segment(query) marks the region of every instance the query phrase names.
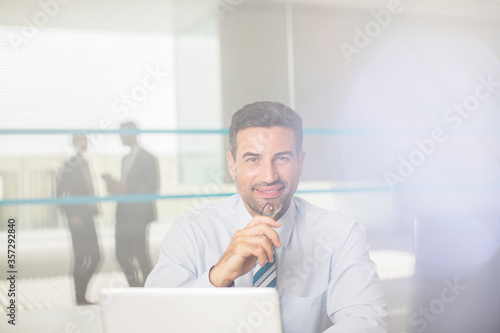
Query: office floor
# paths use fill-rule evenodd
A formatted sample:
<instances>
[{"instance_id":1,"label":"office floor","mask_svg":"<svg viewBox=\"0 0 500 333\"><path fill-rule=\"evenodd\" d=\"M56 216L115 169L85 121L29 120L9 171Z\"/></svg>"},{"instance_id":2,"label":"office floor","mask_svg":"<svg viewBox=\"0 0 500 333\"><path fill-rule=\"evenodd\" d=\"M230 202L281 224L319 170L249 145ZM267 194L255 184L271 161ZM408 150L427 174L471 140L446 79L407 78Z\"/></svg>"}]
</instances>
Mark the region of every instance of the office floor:
<instances>
[{"instance_id":1,"label":"office floor","mask_svg":"<svg viewBox=\"0 0 500 333\"><path fill-rule=\"evenodd\" d=\"M19 311L39 310L44 309L67 308L76 306L74 292L73 281L70 275L63 276L41 277L20 279L16 281L16 306ZM122 272L97 273L91 280L88 288L87 297L90 302L97 303L99 290L106 287L127 287L128 285L125 277ZM9 302L8 292L10 282L5 280L0 280L0 306L2 313Z\"/></svg>"}]
</instances>

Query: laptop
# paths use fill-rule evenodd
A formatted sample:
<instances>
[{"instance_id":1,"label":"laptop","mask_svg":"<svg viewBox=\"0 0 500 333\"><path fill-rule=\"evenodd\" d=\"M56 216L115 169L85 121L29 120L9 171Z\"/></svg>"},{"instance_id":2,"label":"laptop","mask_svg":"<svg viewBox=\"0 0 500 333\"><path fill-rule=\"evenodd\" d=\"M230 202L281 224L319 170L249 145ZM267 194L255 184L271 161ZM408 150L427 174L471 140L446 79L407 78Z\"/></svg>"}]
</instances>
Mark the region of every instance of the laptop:
<instances>
[{"instance_id":1,"label":"laptop","mask_svg":"<svg viewBox=\"0 0 500 333\"><path fill-rule=\"evenodd\" d=\"M282 333L282 327L279 297L276 289L272 288L121 288L117 289L101 289L100 294L100 304L104 333L135 333L139 332L158 333L188 333L192 332L217 333L234 332L241 333Z\"/></svg>"}]
</instances>

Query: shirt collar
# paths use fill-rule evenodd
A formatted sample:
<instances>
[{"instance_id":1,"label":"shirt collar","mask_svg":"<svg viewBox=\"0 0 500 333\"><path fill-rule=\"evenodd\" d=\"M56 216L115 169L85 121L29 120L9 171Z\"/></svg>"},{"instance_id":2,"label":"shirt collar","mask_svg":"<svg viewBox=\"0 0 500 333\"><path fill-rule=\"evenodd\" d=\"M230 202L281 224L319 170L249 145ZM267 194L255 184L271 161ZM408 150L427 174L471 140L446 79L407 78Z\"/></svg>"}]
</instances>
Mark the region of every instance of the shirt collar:
<instances>
[{"instance_id":1,"label":"shirt collar","mask_svg":"<svg viewBox=\"0 0 500 333\"><path fill-rule=\"evenodd\" d=\"M280 222L281 226L275 229L279 235L283 248L286 248L291 237L292 232L295 224L296 216L296 205L293 197L289 207L285 213L278 221ZM241 197L239 197L236 210L238 228L242 229L250 222L253 217L247 210Z\"/></svg>"},{"instance_id":2,"label":"shirt collar","mask_svg":"<svg viewBox=\"0 0 500 333\"><path fill-rule=\"evenodd\" d=\"M126 159L127 163L132 164L135 160L141 148L138 143L135 143L131 148L130 152L125 156L125 161Z\"/></svg>"}]
</instances>

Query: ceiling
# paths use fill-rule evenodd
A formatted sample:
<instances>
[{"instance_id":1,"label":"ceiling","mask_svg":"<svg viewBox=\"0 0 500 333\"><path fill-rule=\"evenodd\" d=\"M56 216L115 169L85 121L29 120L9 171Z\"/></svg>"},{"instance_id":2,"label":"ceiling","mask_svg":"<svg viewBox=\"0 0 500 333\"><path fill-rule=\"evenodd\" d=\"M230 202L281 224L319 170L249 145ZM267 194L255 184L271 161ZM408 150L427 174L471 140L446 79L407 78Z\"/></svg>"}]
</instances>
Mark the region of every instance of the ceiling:
<instances>
[{"instance_id":1,"label":"ceiling","mask_svg":"<svg viewBox=\"0 0 500 333\"><path fill-rule=\"evenodd\" d=\"M156 33L167 33L172 31L174 19L177 23L191 21L191 24L203 21L203 18L216 17L215 1L225 1L232 4L235 0L82 0L78 1L64 0L0 0L0 25L7 26L28 26L37 22L43 27L52 27L74 29L114 30ZM407 10L418 13L425 13L439 15L473 17L488 19L500 20L500 0L399 0L400 4ZM241 4L255 2L272 5L289 2L302 5L314 5L365 10L383 9L389 2L397 0L241 0ZM52 4L44 9L41 4L49 3ZM237 11L238 3L232 8Z\"/></svg>"}]
</instances>

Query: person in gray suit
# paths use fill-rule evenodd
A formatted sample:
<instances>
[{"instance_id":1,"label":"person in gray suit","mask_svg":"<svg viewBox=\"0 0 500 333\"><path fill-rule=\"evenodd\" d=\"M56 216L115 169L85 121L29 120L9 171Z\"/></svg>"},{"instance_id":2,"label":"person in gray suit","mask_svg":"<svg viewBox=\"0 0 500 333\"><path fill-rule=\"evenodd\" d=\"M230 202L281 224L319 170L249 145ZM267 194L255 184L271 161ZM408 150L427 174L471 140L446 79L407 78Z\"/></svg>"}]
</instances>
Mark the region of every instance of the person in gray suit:
<instances>
[{"instance_id":1,"label":"person in gray suit","mask_svg":"<svg viewBox=\"0 0 500 333\"><path fill-rule=\"evenodd\" d=\"M117 259L124 272L131 287L142 287L152 268L148 247L148 231L149 223L157 219L156 205L154 201L140 202L118 202L116 209L116 218L115 247ZM153 194L158 193L159 181L158 163L156 157L141 147L135 134L124 134L120 136L123 144L130 147L130 152L122 160L120 181L109 179L105 182L110 193L121 194ZM121 129L138 129L137 125L133 121L121 124Z\"/></svg>"},{"instance_id":2,"label":"person in gray suit","mask_svg":"<svg viewBox=\"0 0 500 333\"><path fill-rule=\"evenodd\" d=\"M94 203L71 205L65 205L61 206L67 218L69 229L71 234L74 257L73 273L76 301L78 305L84 305L89 304L85 296L89 282L96 270L101 258L99 245L95 227L94 216L98 214L98 206ZM84 196L94 196L95 192L90 171L88 164L83 155L87 149L87 139L85 135L81 134L75 134L72 141L73 145L76 149L76 154L66 161L57 176L57 196L61 197Z\"/></svg>"}]
</instances>

